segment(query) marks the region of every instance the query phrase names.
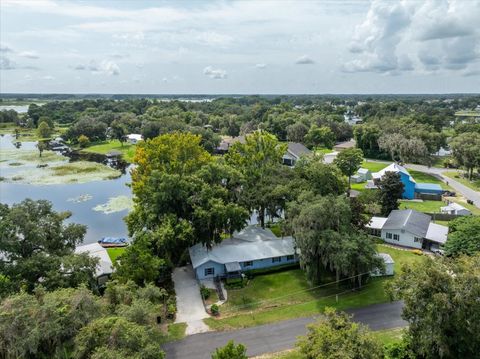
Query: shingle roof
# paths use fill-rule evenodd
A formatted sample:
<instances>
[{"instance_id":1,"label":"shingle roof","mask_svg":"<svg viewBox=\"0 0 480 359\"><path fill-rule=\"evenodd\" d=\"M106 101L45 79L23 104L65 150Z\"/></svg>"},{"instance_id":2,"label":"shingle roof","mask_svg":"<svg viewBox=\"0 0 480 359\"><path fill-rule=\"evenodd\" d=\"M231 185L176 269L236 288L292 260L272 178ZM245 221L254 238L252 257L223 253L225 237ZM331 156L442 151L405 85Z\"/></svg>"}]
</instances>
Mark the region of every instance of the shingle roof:
<instances>
[{"instance_id":1,"label":"shingle roof","mask_svg":"<svg viewBox=\"0 0 480 359\"><path fill-rule=\"evenodd\" d=\"M370 221L366 226L367 228L376 229L382 229L385 224L385 223L387 220L387 218L383 217L374 217L376 216L372 217Z\"/></svg>"},{"instance_id":2,"label":"shingle roof","mask_svg":"<svg viewBox=\"0 0 480 359\"><path fill-rule=\"evenodd\" d=\"M303 155L308 155L312 153L307 147L300 143L294 142L288 142L288 147L287 151L291 154L297 158L298 158Z\"/></svg>"},{"instance_id":3,"label":"shingle roof","mask_svg":"<svg viewBox=\"0 0 480 359\"><path fill-rule=\"evenodd\" d=\"M409 176L410 182L411 180L414 184L416 182L413 178L405 168L395 163L393 163L388 166L381 170L381 171L373 173L372 176L375 179L380 179L384 176L386 172L394 172L396 173L401 172Z\"/></svg>"},{"instance_id":4,"label":"shingle roof","mask_svg":"<svg viewBox=\"0 0 480 359\"><path fill-rule=\"evenodd\" d=\"M222 264L249 261L295 254L295 245L293 237L288 237L278 238L269 230L254 226L247 226L244 230L237 232L230 238L223 240L220 244L216 245L210 250L200 243L189 248L189 252L193 268L196 268L205 263L211 261Z\"/></svg>"},{"instance_id":5,"label":"shingle roof","mask_svg":"<svg viewBox=\"0 0 480 359\"><path fill-rule=\"evenodd\" d=\"M390 214L382 229L402 229L420 237L425 237L427 233L430 224L431 218L430 216L410 209L406 210L393 210Z\"/></svg>"},{"instance_id":6,"label":"shingle roof","mask_svg":"<svg viewBox=\"0 0 480 359\"><path fill-rule=\"evenodd\" d=\"M464 207L457 203L453 202L452 202L447 205L448 206L441 207L441 211L446 211L457 210L455 211L462 210L466 210L468 209Z\"/></svg>"},{"instance_id":7,"label":"shingle roof","mask_svg":"<svg viewBox=\"0 0 480 359\"><path fill-rule=\"evenodd\" d=\"M90 256L98 258L99 262L96 269L96 275L99 276L106 274L112 274L113 270L112 262L108 254L107 250L97 243L93 243L91 244L77 246L75 250L76 254L84 253L88 253Z\"/></svg>"},{"instance_id":8,"label":"shingle roof","mask_svg":"<svg viewBox=\"0 0 480 359\"><path fill-rule=\"evenodd\" d=\"M448 227L441 225L433 223L430 223L428 229L428 230L425 236L426 239L436 242L440 244L444 244L447 240L448 234Z\"/></svg>"}]
</instances>

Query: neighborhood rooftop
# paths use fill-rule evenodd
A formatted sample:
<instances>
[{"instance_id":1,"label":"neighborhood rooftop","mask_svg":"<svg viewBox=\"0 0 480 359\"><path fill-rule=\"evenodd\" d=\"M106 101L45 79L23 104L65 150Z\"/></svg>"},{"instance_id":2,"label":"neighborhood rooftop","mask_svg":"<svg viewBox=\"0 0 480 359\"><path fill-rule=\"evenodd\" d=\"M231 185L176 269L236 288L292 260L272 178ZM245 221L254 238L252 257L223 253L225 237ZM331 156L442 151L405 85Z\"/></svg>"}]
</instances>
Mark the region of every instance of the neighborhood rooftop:
<instances>
[{"instance_id":1,"label":"neighborhood rooftop","mask_svg":"<svg viewBox=\"0 0 480 359\"><path fill-rule=\"evenodd\" d=\"M418 236L425 237L430 223L431 217L425 214L410 209L408 210L393 210L388 217L382 229L402 229L414 234Z\"/></svg>"},{"instance_id":2,"label":"neighborhood rooftop","mask_svg":"<svg viewBox=\"0 0 480 359\"><path fill-rule=\"evenodd\" d=\"M393 163L388 166L381 170L381 171L373 173L372 176L375 179L380 179L388 172L394 172L396 173L401 172L409 176L410 176L410 180L415 183L415 181L413 178L405 168L395 163Z\"/></svg>"},{"instance_id":3,"label":"neighborhood rooftop","mask_svg":"<svg viewBox=\"0 0 480 359\"><path fill-rule=\"evenodd\" d=\"M287 151L291 154L298 158L302 156L303 155L307 155L311 154L311 151L305 146L301 143L295 142L288 142L288 147Z\"/></svg>"},{"instance_id":4,"label":"neighborhood rooftop","mask_svg":"<svg viewBox=\"0 0 480 359\"><path fill-rule=\"evenodd\" d=\"M283 256L292 255L295 253L294 239L290 237L277 238L269 229L263 229L256 226L249 226L241 231L234 233L232 237L224 240L219 244L214 246L209 250L203 245L199 243L189 248L193 268L196 268L207 262L212 261L221 264L250 261Z\"/></svg>"}]
</instances>

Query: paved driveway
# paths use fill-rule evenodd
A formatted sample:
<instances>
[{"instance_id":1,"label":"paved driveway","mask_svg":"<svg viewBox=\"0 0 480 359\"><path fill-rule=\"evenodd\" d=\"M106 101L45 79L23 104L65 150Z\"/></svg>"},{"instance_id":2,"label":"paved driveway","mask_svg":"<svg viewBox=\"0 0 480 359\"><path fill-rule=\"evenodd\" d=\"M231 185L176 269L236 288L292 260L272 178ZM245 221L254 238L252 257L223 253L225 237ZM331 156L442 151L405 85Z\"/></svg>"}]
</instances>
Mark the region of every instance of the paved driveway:
<instances>
[{"instance_id":1,"label":"paved driveway","mask_svg":"<svg viewBox=\"0 0 480 359\"><path fill-rule=\"evenodd\" d=\"M305 335L307 325L315 321L315 316L290 320L254 327L224 332L211 332L194 335L187 337L182 340L165 344L164 348L167 359L210 359L213 351L218 347L223 346L230 340L246 345L248 356L255 356L271 352L276 352L292 348L300 335ZM403 302L393 302L373 305L346 311L354 315L354 320L368 325L373 330L377 330L401 327L408 325L401 317Z\"/></svg>"},{"instance_id":2,"label":"paved driveway","mask_svg":"<svg viewBox=\"0 0 480 359\"><path fill-rule=\"evenodd\" d=\"M209 316L206 312L201 298L199 286L194 276L193 268L190 266L173 269L172 278L176 292L177 308L176 323L187 322L186 334L189 335L204 332L209 330L208 326L201 320Z\"/></svg>"}]
</instances>

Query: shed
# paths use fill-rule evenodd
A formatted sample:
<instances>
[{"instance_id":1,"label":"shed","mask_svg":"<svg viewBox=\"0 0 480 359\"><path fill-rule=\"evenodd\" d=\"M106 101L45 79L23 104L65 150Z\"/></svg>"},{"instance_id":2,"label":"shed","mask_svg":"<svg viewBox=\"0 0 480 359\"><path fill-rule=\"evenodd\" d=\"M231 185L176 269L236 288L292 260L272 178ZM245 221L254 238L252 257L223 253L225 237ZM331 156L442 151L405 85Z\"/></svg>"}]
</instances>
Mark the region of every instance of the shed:
<instances>
[{"instance_id":1,"label":"shed","mask_svg":"<svg viewBox=\"0 0 480 359\"><path fill-rule=\"evenodd\" d=\"M452 202L447 205L448 206L441 207L441 213L456 215L460 216L471 215L471 211L457 203L453 202Z\"/></svg>"},{"instance_id":2,"label":"shed","mask_svg":"<svg viewBox=\"0 0 480 359\"><path fill-rule=\"evenodd\" d=\"M390 276L394 275L394 261L390 255L386 253L378 253L377 256L383 259L385 267L385 272L383 273L378 269L374 270L371 274L373 276Z\"/></svg>"},{"instance_id":3,"label":"shed","mask_svg":"<svg viewBox=\"0 0 480 359\"><path fill-rule=\"evenodd\" d=\"M439 195L443 194L443 190L441 186L439 184L429 183L416 183L415 186L415 192L425 194L439 194Z\"/></svg>"}]
</instances>

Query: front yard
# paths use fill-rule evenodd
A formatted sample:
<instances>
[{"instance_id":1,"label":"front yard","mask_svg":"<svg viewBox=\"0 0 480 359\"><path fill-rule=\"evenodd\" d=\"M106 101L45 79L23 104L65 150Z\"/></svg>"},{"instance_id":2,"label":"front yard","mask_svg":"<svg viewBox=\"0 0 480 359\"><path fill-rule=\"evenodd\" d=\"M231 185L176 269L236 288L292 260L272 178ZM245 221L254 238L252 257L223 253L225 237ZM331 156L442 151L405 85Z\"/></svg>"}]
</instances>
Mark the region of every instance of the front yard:
<instances>
[{"instance_id":1,"label":"front yard","mask_svg":"<svg viewBox=\"0 0 480 359\"><path fill-rule=\"evenodd\" d=\"M135 154L136 145L128 143L121 144L119 140L111 140L95 143L81 151L85 152L89 152L93 153L106 154L113 151L118 151L122 153L122 158L128 162L132 162Z\"/></svg>"},{"instance_id":2,"label":"front yard","mask_svg":"<svg viewBox=\"0 0 480 359\"><path fill-rule=\"evenodd\" d=\"M326 306L331 306L341 310L356 307L361 307L372 304L386 302L390 300L384 290L384 283L392 279L387 277L379 278L373 278L360 290L351 291L345 283L338 288L335 283L330 283L335 279L331 278L326 279L327 284L314 289L308 284L303 272L299 268L276 273L261 275L253 278L244 289L228 290L228 301L220 307L220 318L208 318L204 320L213 330L226 330L260 325L282 320L308 316L317 314L323 311ZM423 260L425 258L408 251L400 250L380 244L377 250L391 255L395 262L395 271L400 271L402 263L412 263ZM338 303L336 297L338 293Z\"/></svg>"}]
</instances>

